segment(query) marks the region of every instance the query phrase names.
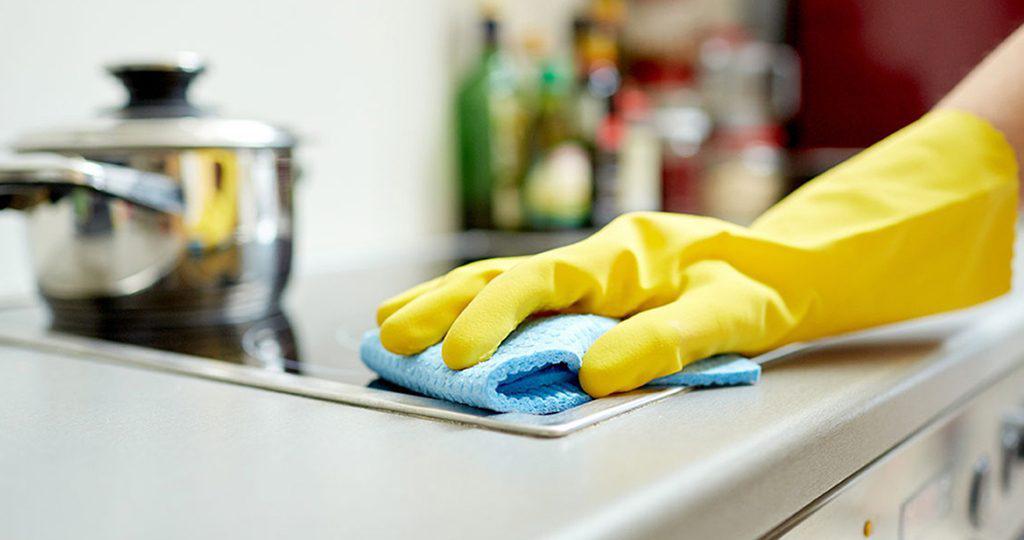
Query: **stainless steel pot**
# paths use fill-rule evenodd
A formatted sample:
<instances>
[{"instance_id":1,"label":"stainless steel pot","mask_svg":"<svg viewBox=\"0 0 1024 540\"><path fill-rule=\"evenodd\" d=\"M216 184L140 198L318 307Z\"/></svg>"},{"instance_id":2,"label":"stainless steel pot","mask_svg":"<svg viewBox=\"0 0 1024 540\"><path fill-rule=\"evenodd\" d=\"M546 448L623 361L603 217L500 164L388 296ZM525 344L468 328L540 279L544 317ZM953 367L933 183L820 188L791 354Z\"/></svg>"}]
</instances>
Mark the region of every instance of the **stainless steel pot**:
<instances>
[{"instance_id":1,"label":"stainless steel pot","mask_svg":"<svg viewBox=\"0 0 1024 540\"><path fill-rule=\"evenodd\" d=\"M205 69L194 55L179 55L170 61L121 64L108 69L127 86L129 102L111 116L88 124L26 135L14 142L15 151L29 154L0 165L0 208L13 208L27 213L33 266L40 291L52 309L57 324L65 328L140 325L164 327L236 323L274 314L289 274L292 249L292 150L296 140L287 131L258 121L217 118L187 101L188 84Z\"/></svg>"}]
</instances>

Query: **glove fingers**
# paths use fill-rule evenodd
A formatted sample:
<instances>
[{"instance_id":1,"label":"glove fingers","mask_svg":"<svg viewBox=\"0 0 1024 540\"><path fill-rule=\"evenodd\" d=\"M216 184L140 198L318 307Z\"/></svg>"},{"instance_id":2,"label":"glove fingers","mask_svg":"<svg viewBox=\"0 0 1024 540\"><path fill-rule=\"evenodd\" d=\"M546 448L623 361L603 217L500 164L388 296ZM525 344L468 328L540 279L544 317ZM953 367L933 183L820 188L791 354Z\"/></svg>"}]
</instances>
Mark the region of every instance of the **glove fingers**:
<instances>
[{"instance_id":1,"label":"glove fingers","mask_svg":"<svg viewBox=\"0 0 1024 540\"><path fill-rule=\"evenodd\" d=\"M456 318L479 291L485 286L487 281L478 276L472 276L442 285L413 299L385 320L381 327L381 342L386 349L396 354L406 355L415 354L440 341Z\"/></svg>"},{"instance_id":2,"label":"glove fingers","mask_svg":"<svg viewBox=\"0 0 1024 540\"><path fill-rule=\"evenodd\" d=\"M489 358L508 335L525 319L543 307L550 308L546 300L551 286L549 264L539 256L527 260L496 279L481 291L466 308L452 326L441 347L441 355L446 365L453 369L464 369L477 364Z\"/></svg>"},{"instance_id":3,"label":"glove fingers","mask_svg":"<svg viewBox=\"0 0 1024 540\"><path fill-rule=\"evenodd\" d=\"M641 387L656 378L674 373L701 357L710 355L708 343L714 341L717 335L714 317L708 315L715 307L684 294L678 301L640 313L622 322L603 335L593 344L584 357L579 376L581 387L594 398Z\"/></svg>"},{"instance_id":4,"label":"glove fingers","mask_svg":"<svg viewBox=\"0 0 1024 540\"><path fill-rule=\"evenodd\" d=\"M379 305L376 314L376 318L378 326L382 325L390 316L416 298L429 291L437 287L443 281L443 276L419 284L405 291L386 300Z\"/></svg>"},{"instance_id":5,"label":"glove fingers","mask_svg":"<svg viewBox=\"0 0 1024 540\"><path fill-rule=\"evenodd\" d=\"M421 291L410 291L402 295L394 303L380 308L389 309L402 301L408 300L386 316L381 325L381 341L383 346L391 352L404 355L415 354L441 341L453 322L476 295L493 279L519 262L516 258L482 260L456 269L445 276L432 288L424 285Z\"/></svg>"},{"instance_id":6,"label":"glove fingers","mask_svg":"<svg viewBox=\"0 0 1024 540\"><path fill-rule=\"evenodd\" d=\"M704 261L687 270L687 287L678 300L663 306L642 312L624 321L599 338L585 354L579 375L580 384L587 393L595 397L638 388L659 377L675 373L692 362L718 353L733 352L747 353L767 347L793 327L793 319L781 298L774 290L740 273L724 262Z\"/></svg>"},{"instance_id":7,"label":"glove fingers","mask_svg":"<svg viewBox=\"0 0 1024 540\"><path fill-rule=\"evenodd\" d=\"M585 295L589 281L585 273L576 271L571 265L562 265L556 257L535 256L498 277L481 291L454 322L443 344L442 355L445 362L451 369L464 369L487 359L507 336L524 320L532 314L544 310L561 310L569 307Z\"/></svg>"}]
</instances>

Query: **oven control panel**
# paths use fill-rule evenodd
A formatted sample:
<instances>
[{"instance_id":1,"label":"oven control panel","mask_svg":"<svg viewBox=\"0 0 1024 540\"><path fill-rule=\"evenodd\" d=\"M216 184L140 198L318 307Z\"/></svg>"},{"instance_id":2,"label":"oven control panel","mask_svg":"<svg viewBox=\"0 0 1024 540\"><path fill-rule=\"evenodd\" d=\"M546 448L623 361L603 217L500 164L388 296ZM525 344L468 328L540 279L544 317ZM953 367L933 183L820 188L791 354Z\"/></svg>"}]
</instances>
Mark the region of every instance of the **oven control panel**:
<instances>
[{"instance_id":1,"label":"oven control panel","mask_svg":"<svg viewBox=\"0 0 1024 540\"><path fill-rule=\"evenodd\" d=\"M959 539L1024 539L1024 370L1021 366L893 449L822 498L817 508L781 537L788 539L812 538L849 539L868 538L910 540Z\"/></svg>"}]
</instances>

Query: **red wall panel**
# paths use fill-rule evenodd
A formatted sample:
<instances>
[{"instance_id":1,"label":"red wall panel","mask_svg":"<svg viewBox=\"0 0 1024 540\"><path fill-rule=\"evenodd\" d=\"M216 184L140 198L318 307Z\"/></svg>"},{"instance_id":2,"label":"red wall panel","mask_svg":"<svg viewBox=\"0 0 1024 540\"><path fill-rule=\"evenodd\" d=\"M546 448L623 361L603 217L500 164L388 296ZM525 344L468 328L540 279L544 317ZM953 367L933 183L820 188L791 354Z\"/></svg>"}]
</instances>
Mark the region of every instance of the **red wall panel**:
<instances>
[{"instance_id":1,"label":"red wall panel","mask_svg":"<svg viewBox=\"0 0 1024 540\"><path fill-rule=\"evenodd\" d=\"M790 42L799 52L803 64L801 110L790 126L791 141L799 149L867 146L922 115L998 43L1024 21L1024 0L797 0L791 3L788 33Z\"/></svg>"}]
</instances>

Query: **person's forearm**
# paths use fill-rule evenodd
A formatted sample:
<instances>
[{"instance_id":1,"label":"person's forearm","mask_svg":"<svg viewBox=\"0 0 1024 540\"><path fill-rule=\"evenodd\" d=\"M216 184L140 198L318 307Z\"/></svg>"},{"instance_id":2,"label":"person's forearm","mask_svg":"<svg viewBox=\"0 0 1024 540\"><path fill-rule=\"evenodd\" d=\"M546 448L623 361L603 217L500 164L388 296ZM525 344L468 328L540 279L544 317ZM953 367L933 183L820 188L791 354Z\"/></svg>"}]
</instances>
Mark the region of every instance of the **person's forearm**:
<instances>
[{"instance_id":1,"label":"person's forearm","mask_svg":"<svg viewBox=\"0 0 1024 540\"><path fill-rule=\"evenodd\" d=\"M1024 156L1024 27L1020 27L996 49L963 80L937 105L935 109L957 109L978 115L988 121L1003 133L1015 150L1018 157Z\"/></svg>"}]
</instances>

